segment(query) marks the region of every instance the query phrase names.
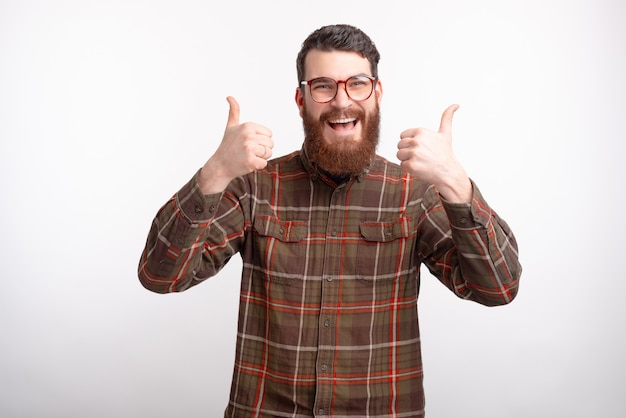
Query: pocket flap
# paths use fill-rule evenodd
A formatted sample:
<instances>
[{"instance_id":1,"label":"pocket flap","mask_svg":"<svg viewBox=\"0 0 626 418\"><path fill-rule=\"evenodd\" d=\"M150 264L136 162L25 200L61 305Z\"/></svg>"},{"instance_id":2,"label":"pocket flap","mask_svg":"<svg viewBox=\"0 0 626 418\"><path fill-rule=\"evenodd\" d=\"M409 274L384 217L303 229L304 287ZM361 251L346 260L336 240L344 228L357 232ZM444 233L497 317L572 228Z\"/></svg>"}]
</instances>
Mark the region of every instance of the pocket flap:
<instances>
[{"instance_id":1,"label":"pocket flap","mask_svg":"<svg viewBox=\"0 0 626 418\"><path fill-rule=\"evenodd\" d=\"M393 241L399 238L407 238L414 232L411 223L411 219L407 217L402 217L393 222L362 222L360 225L360 230L361 234L366 241L383 242Z\"/></svg>"},{"instance_id":2,"label":"pocket flap","mask_svg":"<svg viewBox=\"0 0 626 418\"><path fill-rule=\"evenodd\" d=\"M275 217L265 216L257 216L254 221L254 229L260 235L273 237L284 242L297 242L303 240L307 235L307 223L303 221L281 221Z\"/></svg>"}]
</instances>

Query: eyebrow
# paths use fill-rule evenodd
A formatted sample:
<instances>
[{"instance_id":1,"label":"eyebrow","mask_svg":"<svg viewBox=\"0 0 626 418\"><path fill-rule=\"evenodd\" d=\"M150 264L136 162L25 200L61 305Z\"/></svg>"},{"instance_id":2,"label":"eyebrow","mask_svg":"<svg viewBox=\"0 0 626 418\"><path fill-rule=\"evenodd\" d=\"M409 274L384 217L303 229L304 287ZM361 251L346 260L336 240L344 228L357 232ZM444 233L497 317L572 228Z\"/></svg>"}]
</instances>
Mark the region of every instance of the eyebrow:
<instances>
[{"instance_id":1,"label":"eyebrow","mask_svg":"<svg viewBox=\"0 0 626 418\"><path fill-rule=\"evenodd\" d=\"M349 79L349 78L362 76L367 77L373 77L375 76L364 73L359 73L347 77L345 80ZM338 81L333 78L328 76L321 76L317 77L313 77L307 80L324 79L328 79Z\"/></svg>"}]
</instances>

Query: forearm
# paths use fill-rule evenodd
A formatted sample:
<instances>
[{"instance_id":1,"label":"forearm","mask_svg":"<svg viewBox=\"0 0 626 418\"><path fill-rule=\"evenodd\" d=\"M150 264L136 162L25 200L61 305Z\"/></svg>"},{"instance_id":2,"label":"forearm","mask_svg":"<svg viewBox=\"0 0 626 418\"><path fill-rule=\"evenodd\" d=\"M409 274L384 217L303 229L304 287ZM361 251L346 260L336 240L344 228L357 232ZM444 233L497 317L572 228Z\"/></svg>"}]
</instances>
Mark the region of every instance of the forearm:
<instances>
[{"instance_id":1,"label":"forearm","mask_svg":"<svg viewBox=\"0 0 626 418\"><path fill-rule=\"evenodd\" d=\"M431 261L441 281L460 297L490 306L506 304L512 301L517 293L522 268L519 262L517 242L511 230L504 220L500 218L484 200L477 188L473 184L473 192L470 204L454 204L444 201L443 204L450 226L452 245Z\"/></svg>"},{"instance_id":2,"label":"forearm","mask_svg":"<svg viewBox=\"0 0 626 418\"><path fill-rule=\"evenodd\" d=\"M152 224L139 264L138 275L143 286L152 291L159 293L175 292L185 290L201 281L197 274L198 270L207 271L206 266L202 266L203 261L202 256L205 232L213 220L221 195L204 196L199 189L196 175L160 209Z\"/></svg>"}]
</instances>

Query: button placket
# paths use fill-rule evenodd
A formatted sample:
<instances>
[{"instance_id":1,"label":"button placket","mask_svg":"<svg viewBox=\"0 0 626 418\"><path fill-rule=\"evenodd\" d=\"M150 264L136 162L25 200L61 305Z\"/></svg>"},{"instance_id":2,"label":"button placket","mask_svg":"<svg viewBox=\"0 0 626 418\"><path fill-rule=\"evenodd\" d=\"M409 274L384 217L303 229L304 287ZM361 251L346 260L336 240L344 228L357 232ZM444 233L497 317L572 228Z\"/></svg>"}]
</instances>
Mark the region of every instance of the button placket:
<instances>
[{"instance_id":1,"label":"button placket","mask_svg":"<svg viewBox=\"0 0 626 418\"><path fill-rule=\"evenodd\" d=\"M319 331L317 365L317 382L316 411L322 416L328 416L333 395L333 384L332 375L334 369L336 337L335 333L336 315L339 304L339 290L340 282L338 274L341 270L341 239L344 228L344 220L345 214L343 208L346 194L344 186L335 190L329 203L329 210L326 228L326 246L324 250L323 269L321 285L322 299L319 320Z\"/></svg>"}]
</instances>

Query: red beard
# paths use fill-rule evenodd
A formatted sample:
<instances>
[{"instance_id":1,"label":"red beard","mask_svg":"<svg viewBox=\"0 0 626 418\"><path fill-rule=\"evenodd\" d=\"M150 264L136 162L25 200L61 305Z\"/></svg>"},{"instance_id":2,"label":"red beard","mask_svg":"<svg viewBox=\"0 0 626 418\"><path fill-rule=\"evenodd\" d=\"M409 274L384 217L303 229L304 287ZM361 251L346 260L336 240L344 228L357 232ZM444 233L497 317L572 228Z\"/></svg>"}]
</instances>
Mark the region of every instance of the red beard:
<instances>
[{"instance_id":1,"label":"red beard","mask_svg":"<svg viewBox=\"0 0 626 418\"><path fill-rule=\"evenodd\" d=\"M379 139L380 115L378 105L375 110L366 120L364 112L360 111L344 112L329 112L322 114L318 121L309 116L305 106L303 113L303 124L305 136L305 148L309 159L321 169L329 174L339 176L350 176L359 174L368 166L375 154ZM362 129L363 138L359 142L347 141L327 141L323 135L323 128L329 121L340 117L356 117L359 123L363 124Z\"/></svg>"}]
</instances>

